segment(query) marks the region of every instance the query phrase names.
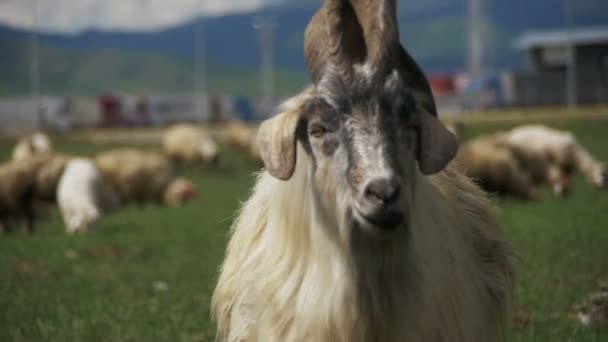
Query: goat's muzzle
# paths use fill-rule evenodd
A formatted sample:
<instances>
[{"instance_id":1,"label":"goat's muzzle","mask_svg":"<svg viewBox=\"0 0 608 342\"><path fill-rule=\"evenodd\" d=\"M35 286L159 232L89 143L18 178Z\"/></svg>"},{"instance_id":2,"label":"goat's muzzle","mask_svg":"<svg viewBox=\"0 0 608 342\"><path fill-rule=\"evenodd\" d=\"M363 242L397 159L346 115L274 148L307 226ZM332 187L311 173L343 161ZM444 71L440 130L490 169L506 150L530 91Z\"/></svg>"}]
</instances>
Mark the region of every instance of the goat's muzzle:
<instances>
[{"instance_id":1,"label":"goat's muzzle","mask_svg":"<svg viewBox=\"0 0 608 342\"><path fill-rule=\"evenodd\" d=\"M394 178L375 178L366 183L357 202L355 218L360 226L366 231L383 232L388 232L394 230L402 224L406 215L401 199L401 184Z\"/></svg>"}]
</instances>

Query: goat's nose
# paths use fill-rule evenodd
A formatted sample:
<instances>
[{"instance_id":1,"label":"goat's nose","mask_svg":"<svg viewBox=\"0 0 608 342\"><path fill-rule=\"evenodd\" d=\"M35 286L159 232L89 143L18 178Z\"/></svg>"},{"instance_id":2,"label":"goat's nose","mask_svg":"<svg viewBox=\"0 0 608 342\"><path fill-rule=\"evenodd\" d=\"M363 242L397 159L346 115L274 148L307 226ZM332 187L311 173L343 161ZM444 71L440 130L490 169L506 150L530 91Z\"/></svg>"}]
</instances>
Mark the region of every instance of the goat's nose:
<instances>
[{"instance_id":1,"label":"goat's nose","mask_svg":"<svg viewBox=\"0 0 608 342\"><path fill-rule=\"evenodd\" d=\"M371 181L366 185L365 190L365 199L375 205L387 207L395 203L399 199L400 191L400 186L398 182L393 178L378 178Z\"/></svg>"}]
</instances>

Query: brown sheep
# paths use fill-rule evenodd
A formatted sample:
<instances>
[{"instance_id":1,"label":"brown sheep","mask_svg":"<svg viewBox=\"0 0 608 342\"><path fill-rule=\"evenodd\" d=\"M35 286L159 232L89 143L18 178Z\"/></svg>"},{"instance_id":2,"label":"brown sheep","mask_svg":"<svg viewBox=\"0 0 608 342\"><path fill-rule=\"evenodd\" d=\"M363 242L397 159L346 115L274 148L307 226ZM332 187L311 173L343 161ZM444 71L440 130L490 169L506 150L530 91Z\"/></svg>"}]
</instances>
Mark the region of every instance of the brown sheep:
<instances>
[{"instance_id":1,"label":"brown sheep","mask_svg":"<svg viewBox=\"0 0 608 342\"><path fill-rule=\"evenodd\" d=\"M15 224L25 219L28 232L33 232L36 215L36 209L40 206L56 202L56 192L63 171L70 158L66 156L49 154L36 155L24 160L11 161L0 166L0 219L3 223L4 230L11 231Z\"/></svg>"},{"instance_id":2,"label":"brown sheep","mask_svg":"<svg viewBox=\"0 0 608 342\"><path fill-rule=\"evenodd\" d=\"M13 150L11 160L22 160L27 159L35 155L53 153L53 147L51 139L45 134L40 132L38 132L28 136L24 137L19 140L15 146Z\"/></svg>"},{"instance_id":3,"label":"brown sheep","mask_svg":"<svg viewBox=\"0 0 608 342\"><path fill-rule=\"evenodd\" d=\"M164 153L172 160L178 162L191 163L201 163L211 165L217 164L219 158L218 147L207 130L190 124L179 124L168 129L165 133L162 141Z\"/></svg>"},{"instance_id":4,"label":"brown sheep","mask_svg":"<svg viewBox=\"0 0 608 342\"><path fill-rule=\"evenodd\" d=\"M257 160L261 161L260 155L256 139L258 128L253 126L249 126L241 121L234 120L228 123L227 123L223 130L223 136L226 143L235 149L247 153Z\"/></svg>"},{"instance_id":5,"label":"brown sheep","mask_svg":"<svg viewBox=\"0 0 608 342\"><path fill-rule=\"evenodd\" d=\"M455 160L457 167L486 191L500 195L511 195L519 199L532 200L538 200L538 194L534 187L534 183L530 176L521 166L518 159L514 154L512 150L501 143L500 136L494 135L492 136L482 136L472 140L462 146L459 151Z\"/></svg>"},{"instance_id":6,"label":"brown sheep","mask_svg":"<svg viewBox=\"0 0 608 342\"><path fill-rule=\"evenodd\" d=\"M179 191L175 191L175 186L171 187L176 181L184 185L184 180L175 179L172 166L169 160L161 154L153 152L147 152L134 149L118 149L99 154L94 160L101 173L119 194L121 203L137 203L141 204L150 202L160 204L183 204L192 198L191 193L195 187L191 182L189 187L181 186Z\"/></svg>"}]
</instances>

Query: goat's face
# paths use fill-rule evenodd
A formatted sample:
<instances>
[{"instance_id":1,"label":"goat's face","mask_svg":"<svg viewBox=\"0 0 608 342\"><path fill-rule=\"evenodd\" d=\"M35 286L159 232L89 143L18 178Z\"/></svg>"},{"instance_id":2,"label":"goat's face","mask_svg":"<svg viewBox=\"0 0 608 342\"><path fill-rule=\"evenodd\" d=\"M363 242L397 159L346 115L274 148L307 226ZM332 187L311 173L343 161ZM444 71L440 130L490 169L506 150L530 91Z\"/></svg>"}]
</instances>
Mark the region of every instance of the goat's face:
<instances>
[{"instance_id":1,"label":"goat's face","mask_svg":"<svg viewBox=\"0 0 608 342\"><path fill-rule=\"evenodd\" d=\"M319 196L321 208L338 223L347 221L347 227L378 235L386 235L400 227L407 227L409 209L418 167L425 174L435 173L443 169L456 152L456 140L434 117L421 109L420 98L405 87L398 72L388 73L381 82L368 80L363 72L359 83L346 85L331 76L326 80L293 100L282 113L262 124L258 137L262 156L267 169L276 178L287 180L292 176L295 167L296 155L295 141L299 141L311 160L314 187Z\"/></svg>"},{"instance_id":2,"label":"goat's face","mask_svg":"<svg viewBox=\"0 0 608 342\"><path fill-rule=\"evenodd\" d=\"M314 173L314 185L325 213L333 216L340 227L348 226L372 233L389 232L406 225L418 167L423 174L440 172L456 154L457 140L437 119L430 88L421 70L399 43L395 0L327 0L313 18L306 32L305 47L308 65L312 75L313 87L287 103L286 110L261 125L258 135L260 153L268 172L276 178L287 180L291 177L296 166L296 142L299 141L310 156Z\"/></svg>"},{"instance_id":3,"label":"goat's face","mask_svg":"<svg viewBox=\"0 0 608 342\"><path fill-rule=\"evenodd\" d=\"M337 214L365 232L386 234L407 223L408 206L416 167L415 155L417 136L416 126L418 118L413 97L404 90L397 74L393 72L380 87L368 87L364 79L356 89L346 89L333 82L329 81L316 88L314 98L308 102L304 114L306 129L304 144L313 161L315 180L324 207L335 209L331 202L348 201Z\"/></svg>"}]
</instances>

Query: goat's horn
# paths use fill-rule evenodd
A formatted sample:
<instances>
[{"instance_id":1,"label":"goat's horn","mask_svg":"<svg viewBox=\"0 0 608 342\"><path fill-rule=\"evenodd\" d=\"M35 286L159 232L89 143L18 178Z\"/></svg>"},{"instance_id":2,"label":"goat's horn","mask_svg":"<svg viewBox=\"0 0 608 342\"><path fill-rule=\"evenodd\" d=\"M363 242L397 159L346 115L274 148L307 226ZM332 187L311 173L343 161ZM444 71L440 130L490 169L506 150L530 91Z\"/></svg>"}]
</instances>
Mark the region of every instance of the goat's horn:
<instances>
[{"instance_id":1,"label":"goat's horn","mask_svg":"<svg viewBox=\"0 0 608 342\"><path fill-rule=\"evenodd\" d=\"M396 0L351 0L352 5L356 13L363 30L365 42L367 47L367 62L373 67L379 68L388 64L389 60L394 57L398 50L399 44L399 35L396 10Z\"/></svg>"},{"instance_id":2,"label":"goat's horn","mask_svg":"<svg viewBox=\"0 0 608 342\"><path fill-rule=\"evenodd\" d=\"M350 76L353 64L364 60L366 54L363 33L354 10L349 0L326 0L324 6L315 14L307 28L305 42L305 52L309 68L314 82L318 81L323 73L326 66L331 65L346 78Z\"/></svg>"},{"instance_id":3,"label":"goat's horn","mask_svg":"<svg viewBox=\"0 0 608 342\"><path fill-rule=\"evenodd\" d=\"M348 38L345 26L345 14L349 9L350 5L348 0L327 0L325 5L326 27L328 39L328 50L331 59L342 75L347 76L350 74L351 64L345 45L345 39Z\"/></svg>"}]
</instances>

